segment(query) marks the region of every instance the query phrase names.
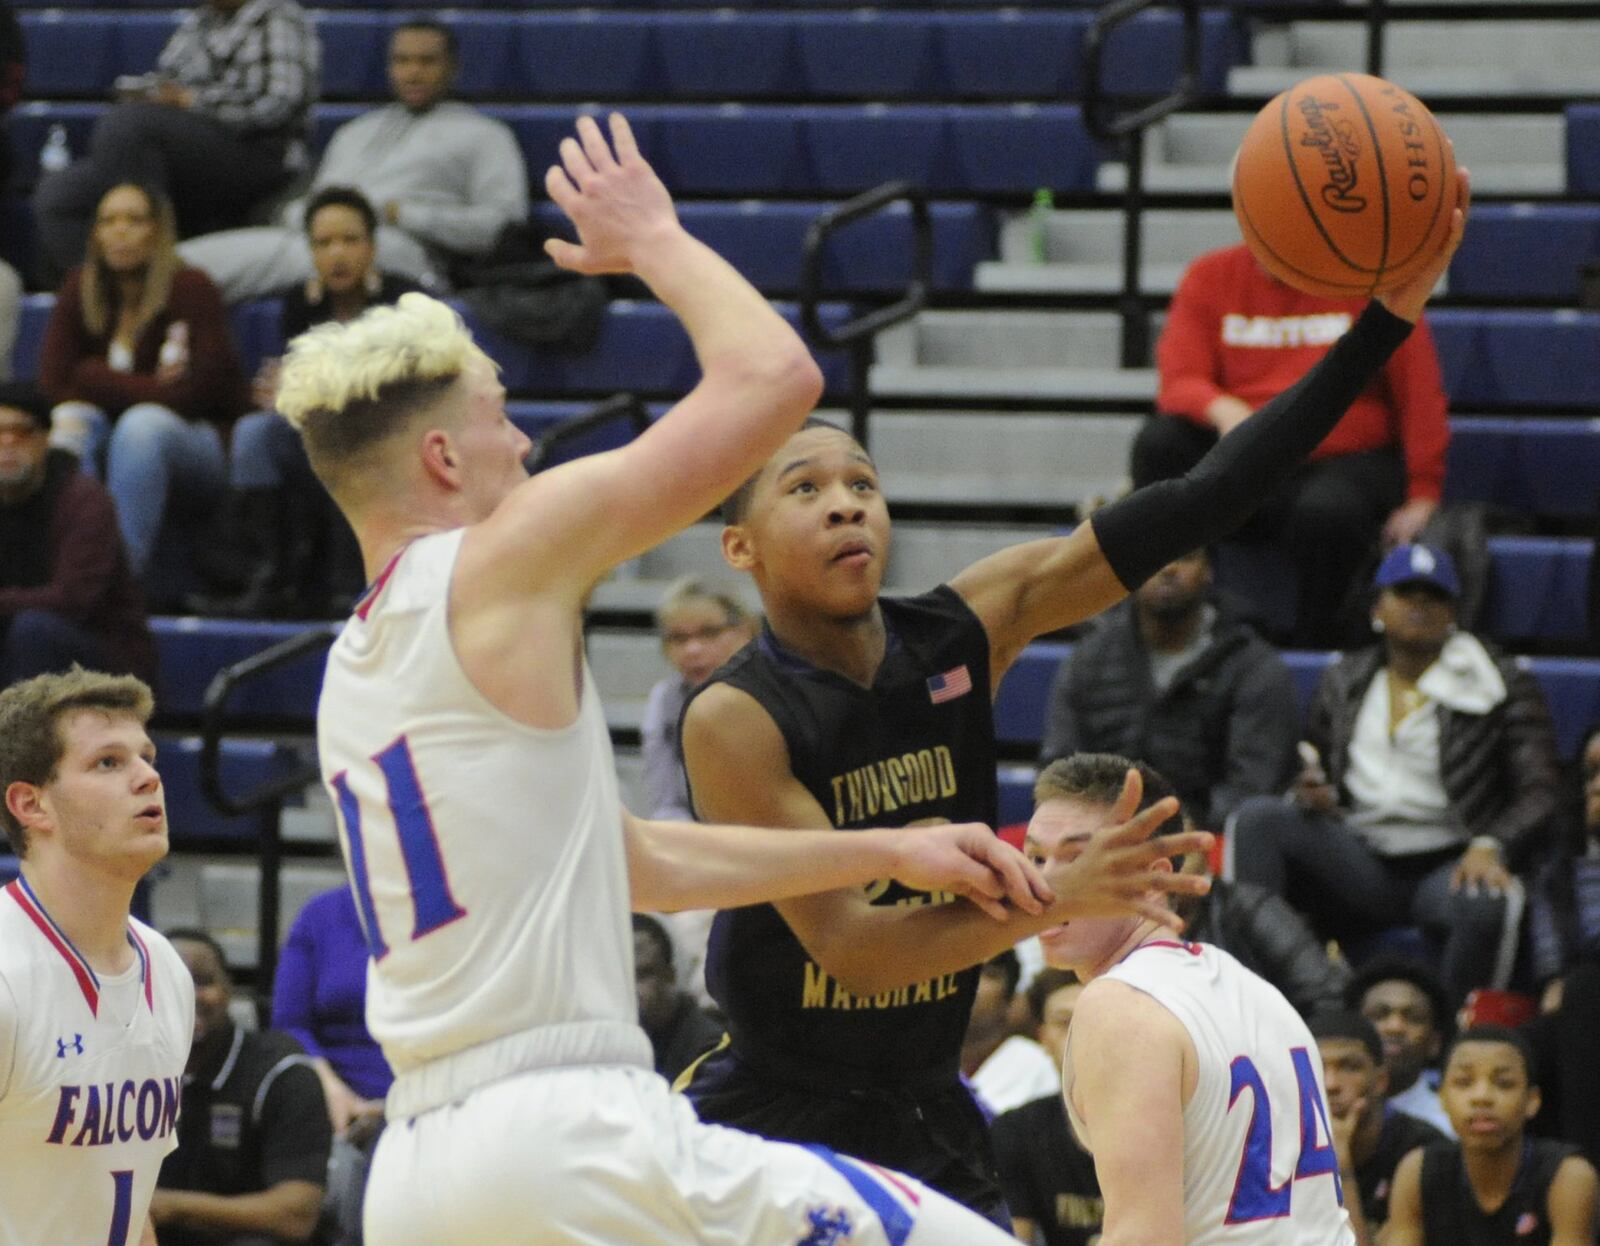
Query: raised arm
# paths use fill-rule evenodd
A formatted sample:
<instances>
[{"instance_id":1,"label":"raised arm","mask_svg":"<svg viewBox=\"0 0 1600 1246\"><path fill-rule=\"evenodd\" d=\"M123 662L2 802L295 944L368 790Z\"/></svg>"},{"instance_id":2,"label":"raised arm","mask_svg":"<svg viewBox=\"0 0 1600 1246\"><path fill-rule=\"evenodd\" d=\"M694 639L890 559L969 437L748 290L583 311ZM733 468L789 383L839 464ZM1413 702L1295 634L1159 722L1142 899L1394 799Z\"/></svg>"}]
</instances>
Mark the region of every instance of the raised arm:
<instances>
[{"instance_id":1,"label":"raised arm","mask_svg":"<svg viewBox=\"0 0 1600 1246\"><path fill-rule=\"evenodd\" d=\"M1320 443L1409 333L1461 239L1469 187L1463 170L1449 238L1432 265L1413 282L1378 297L1340 342L1307 375L1230 432L1185 477L1154 483L1101 510L1067 537L1025 543L983 559L958 575L951 583L983 622L990 638L994 685L1031 639L1076 623L1106 609L1171 560L1229 534Z\"/></svg>"},{"instance_id":2,"label":"raised arm","mask_svg":"<svg viewBox=\"0 0 1600 1246\"><path fill-rule=\"evenodd\" d=\"M758 292L727 263L681 228L666 190L640 154L625 119L612 115L610 146L593 118L579 118L578 137L562 141L561 164L546 175L546 190L577 226L580 242L548 241L546 250L563 267L586 273L634 273L675 313L689 334L702 369L702 379L688 395L637 439L616 451L586 457L539 475L517 489L472 538L513 562L526 584L547 588L554 579L586 590L600 576L704 516L756 470L801 423L821 393L821 374L798 336Z\"/></svg>"},{"instance_id":3,"label":"raised arm","mask_svg":"<svg viewBox=\"0 0 1600 1246\"><path fill-rule=\"evenodd\" d=\"M1205 882L1149 870L1153 858L1175 851L1182 836L1163 837L1156 848L1142 842L1172 811L1156 805L1142 817L1129 843L1112 847L1105 839L1074 862L1050 862L1045 876L1056 901L1046 913L1017 912L1003 925L971 905L876 906L856 887L769 895L797 938L819 965L853 993L872 995L977 964L1071 915L1136 910L1171 920L1172 914L1145 901L1151 887L1201 888ZM827 814L793 774L781 734L766 711L743 691L716 684L697 695L684 719L683 744L693 803L702 819L781 828L828 828ZM887 832L892 840L923 834L915 827ZM862 832L827 835L831 840L852 840ZM763 833L781 838L798 835L791 829Z\"/></svg>"},{"instance_id":4,"label":"raised arm","mask_svg":"<svg viewBox=\"0 0 1600 1246\"><path fill-rule=\"evenodd\" d=\"M1104 979L1089 984L1074 1013L1068 1056L1072 1073L1072 1101L1084 1122L1105 1207L1100 1246L1182 1246L1184 1239L1183 1175L1184 1105L1193 1091L1196 1074L1191 1040L1177 1019L1150 996L1123 983Z\"/></svg>"}]
</instances>

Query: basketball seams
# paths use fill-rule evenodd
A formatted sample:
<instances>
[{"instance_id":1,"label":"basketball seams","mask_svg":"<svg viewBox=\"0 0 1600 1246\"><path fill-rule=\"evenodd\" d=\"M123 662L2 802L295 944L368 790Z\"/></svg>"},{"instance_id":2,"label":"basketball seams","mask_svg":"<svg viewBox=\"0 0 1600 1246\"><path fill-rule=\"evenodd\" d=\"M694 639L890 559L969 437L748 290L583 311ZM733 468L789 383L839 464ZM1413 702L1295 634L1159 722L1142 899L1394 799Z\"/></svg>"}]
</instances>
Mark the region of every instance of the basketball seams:
<instances>
[{"instance_id":1,"label":"basketball seams","mask_svg":"<svg viewBox=\"0 0 1600 1246\"><path fill-rule=\"evenodd\" d=\"M1365 102L1345 74L1335 74L1335 78L1346 90L1360 111L1372 143L1372 153L1377 166L1377 180L1382 202L1380 260L1368 292L1373 294L1389 269L1388 258L1391 236L1391 208L1387 173L1383 157L1383 145L1378 135L1376 125Z\"/></svg>"},{"instance_id":2,"label":"basketball seams","mask_svg":"<svg viewBox=\"0 0 1600 1246\"><path fill-rule=\"evenodd\" d=\"M1284 258L1266 239L1250 218L1248 206L1239 198L1238 211L1240 222L1249 236L1254 238L1259 250L1266 253L1285 270L1321 288L1311 292L1334 298L1361 295L1370 288L1366 280L1346 284L1331 282L1319 275L1308 272Z\"/></svg>"},{"instance_id":3,"label":"basketball seams","mask_svg":"<svg viewBox=\"0 0 1600 1246\"><path fill-rule=\"evenodd\" d=\"M1366 273L1365 267L1357 264L1344 255L1323 224L1301 178L1290 132L1289 109L1296 91L1292 89L1282 95L1279 126L1289 173L1300 199L1313 226L1323 239L1331 256L1357 273ZM1290 266L1294 272L1301 272L1299 268ZM1367 289L1364 283L1357 289Z\"/></svg>"}]
</instances>

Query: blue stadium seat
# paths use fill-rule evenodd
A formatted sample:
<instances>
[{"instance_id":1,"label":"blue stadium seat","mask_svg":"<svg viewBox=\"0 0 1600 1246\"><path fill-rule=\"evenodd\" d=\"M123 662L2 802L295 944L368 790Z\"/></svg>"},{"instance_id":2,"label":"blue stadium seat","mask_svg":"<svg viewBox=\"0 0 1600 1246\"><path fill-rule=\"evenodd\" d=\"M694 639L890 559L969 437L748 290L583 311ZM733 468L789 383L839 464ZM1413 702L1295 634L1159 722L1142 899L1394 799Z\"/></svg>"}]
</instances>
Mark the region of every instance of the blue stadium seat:
<instances>
[{"instance_id":1,"label":"blue stadium seat","mask_svg":"<svg viewBox=\"0 0 1600 1246\"><path fill-rule=\"evenodd\" d=\"M119 70L115 14L106 13L74 13L49 10L19 14L28 53L27 92L32 97L103 96Z\"/></svg>"},{"instance_id":2,"label":"blue stadium seat","mask_svg":"<svg viewBox=\"0 0 1600 1246\"><path fill-rule=\"evenodd\" d=\"M1560 204L1524 203L1474 205L1471 226L1450 267L1449 289L1452 296L1479 298L1556 298L1568 302L1578 301L1580 265L1600 254L1600 204Z\"/></svg>"},{"instance_id":3,"label":"blue stadium seat","mask_svg":"<svg viewBox=\"0 0 1600 1246\"><path fill-rule=\"evenodd\" d=\"M261 834L264 815L225 816L217 812L202 795L199 784L200 741L197 737L156 734L157 766L165 789L169 834L175 846L184 846L186 842L221 840L249 841ZM239 794L291 773L297 763L293 751L272 741L235 738L223 742L221 775L225 791Z\"/></svg>"},{"instance_id":4,"label":"blue stadium seat","mask_svg":"<svg viewBox=\"0 0 1600 1246\"><path fill-rule=\"evenodd\" d=\"M653 27L664 91L667 98L713 97L751 99L798 94L801 77L796 46L796 23L784 13L742 12L725 8L705 13L656 13Z\"/></svg>"},{"instance_id":5,"label":"blue stadium seat","mask_svg":"<svg viewBox=\"0 0 1600 1246\"><path fill-rule=\"evenodd\" d=\"M1527 639L1582 639L1587 633L1587 586L1593 547L1589 540L1502 536L1490 538L1491 584L1485 633L1506 645Z\"/></svg>"},{"instance_id":6,"label":"blue stadium seat","mask_svg":"<svg viewBox=\"0 0 1600 1246\"><path fill-rule=\"evenodd\" d=\"M1005 676L995 702L996 737L1004 744L1036 747L1041 737L1047 711L1049 688L1055 672L1072 646L1054 642L1036 642L1028 647ZM1552 711L1561 758L1574 759L1586 733L1600 723L1600 660L1572 658L1522 658L1517 660L1537 678ZM1324 669L1339 655L1330 651L1282 651L1281 655L1291 674L1302 713L1307 712Z\"/></svg>"},{"instance_id":7,"label":"blue stadium seat","mask_svg":"<svg viewBox=\"0 0 1600 1246\"><path fill-rule=\"evenodd\" d=\"M388 34L394 20L385 13L353 11L316 14L316 30L322 46L321 81L323 98L382 99L388 97L386 53ZM476 62L463 60L463 69L478 73Z\"/></svg>"},{"instance_id":8,"label":"blue stadium seat","mask_svg":"<svg viewBox=\"0 0 1600 1246\"><path fill-rule=\"evenodd\" d=\"M796 118L801 120L814 174L813 187L824 193L852 193L892 179L903 179L938 191L950 186L948 122L953 109L936 105L908 105L891 108L869 105L859 107L807 108L795 110Z\"/></svg>"},{"instance_id":9,"label":"blue stadium seat","mask_svg":"<svg viewBox=\"0 0 1600 1246\"><path fill-rule=\"evenodd\" d=\"M853 98L892 99L937 97L947 91L940 69L934 27L925 14L883 13L864 8L851 13L806 15L797 25L798 48L804 79L803 95L815 98Z\"/></svg>"},{"instance_id":10,"label":"blue stadium seat","mask_svg":"<svg viewBox=\"0 0 1600 1246\"><path fill-rule=\"evenodd\" d=\"M162 717L192 717L200 714L208 686L220 670L308 630L329 625L306 623L211 619L175 616L158 616L150 620L159 655L158 711ZM309 721L314 715L326 652L320 651L242 686L228 702L229 713L240 717Z\"/></svg>"},{"instance_id":11,"label":"blue stadium seat","mask_svg":"<svg viewBox=\"0 0 1600 1246\"><path fill-rule=\"evenodd\" d=\"M1594 515L1600 495L1600 419L1543 419L1534 417L1456 418L1451 420L1451 438L1445 482L1446 501L1480 502L1531 515L1578 518Z\"/></svg>"},{"instance_id":12,"label":"blue stadium seat","mask_svg":"<svg viewBox=\"0 0 1600 1246\"><path fill-rule=\"evenodd\" d=\"M776 195L814 191L818 183L806 150L798 110L730 104L711 107L673 106L657 109L634 109L629 116L654 125L653 141L641 140L641 146L675 194L729 194Z\"/></svg>"},{"instance_id":13,"label":"blue stadium seat","mask_svg":"<svg viewBox=\"0 0 1600 1246\"><path fill-rule=\"evenodd\" d=\"M16 857L8 854L0 856L0 886L9 883L20 875L20 860Z\"/></svg>"},{"instance_id":14,"label":"blue stadium seat","mask_svg":"<svg viewBox=\"0 0 1600 1246\"><path fill-rule=\"evenodd\" d=\"M1566 108L1567 192L1572 195L1589 195L1600 194L1600 104L1573 104Z\"/></svg>"},{"instance_id":15,"label":"blue stadium seat","mask_svg":"<svg viewBox=\"0 0 1600 1246\"><path fill-rule=\"evenodd\" d=\"M517 25L517 58L511 79L518 93L539 97L571 97L589 99L650 97L661 91L651 52L650 17L638 14L579 9L553 13L524 15Z\"/></svg>"},{"instance_id":16,"label":"blue stadium seat","mask_svg":"<svg viewBox=\"0 0 1600 1246\"><path fill-rule=\"evenodd\" d=\"M1026 193L1043 186L1058 191L1087 191L1093 188L1098 156L1076 105L1042 105L1021 104L991 108L969 107L952 110L950 180L935 188L952 193Z\"/></svg>"},{"instance_id":17,"label":"blue stadium seat","mask_svg":"<svg viewBox=\"0 0 1600 1246\"><path fill-rule=\"evenodd\" d=\"M943 74L952 95L967 98L1070 98L1081 89L1082 42L1089 20L1084 12L1035 13L1006 8L997 12L937 14L934 19L941 36Z\"/></svg>"},{"instance_id":18,"label":"blue stadium seat","mask_svg":"<svg viewBox=\"0 0 1600 1246\"><path fill-rule=\"evenodd\" d=\"M53 103L29 99L11 110L5 119L15 167L24 178L31 178L38 167L39 154L51 127L56 124L64 125L70 150L76 156L86 153L94 123L109 105L102 103Z\"/></svg>"},{"instance_id":19,"label":"blue stadium seat","mask_svg":"<svg viewBox=\"0 0 1600 1246\"><path fill-rule=\"evenodd\" d=\"M1115 30L1107 41L1102 72L1104 87L1113 94L1152 96L1166 93L1176 85L1184 64L1184 32L1182 16L1174 12L1144 12ZM1242 60L1242 39L1230 13L1210 10L1202 15L1201 90L1224 95L1228 69Z\"/></svg>"},{"instance_id":20,"label":"blue stadium seat","mask_svg":"<svg viewBox=\"0 0 1600 1246\"><path fill-rule=\"evenodd\" d=\"M1428 313L1437 340L1447 389L1456 408L1480 407L1569 409L1600 406L1600 312L1525 310L1442 309Z\"/></svg>"}]
</instances>

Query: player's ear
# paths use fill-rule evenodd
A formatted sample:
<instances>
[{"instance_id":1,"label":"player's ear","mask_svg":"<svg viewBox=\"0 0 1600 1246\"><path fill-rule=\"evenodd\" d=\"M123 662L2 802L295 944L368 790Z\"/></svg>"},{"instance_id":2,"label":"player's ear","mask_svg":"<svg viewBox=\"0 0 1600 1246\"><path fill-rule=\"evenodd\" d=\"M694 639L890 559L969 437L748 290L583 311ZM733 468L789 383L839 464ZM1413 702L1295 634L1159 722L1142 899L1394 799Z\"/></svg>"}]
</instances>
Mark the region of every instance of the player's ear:
<instances>
[{"instance_id":1,"label":"player's ear","mask_svg":"<svg viewBox=\"0 0 1600 1246\"><path fill-rule=\"evenodd\" d=\"M431 428L422 435L420 454L423 467L428 476L437 483L452 490L459 487L459 460L457 452L447 432L439 428Z\"/></svg>"},{"instance_id":2,"label":"player's ear","mask_svg":"<svg viewBox=\"0 0 1600 1246\"><path fill-rule=\"evenodd\" d=\"M7 786L4 794L6 808L13 818L24 827L30 829L47 816L43 801L43 790L39 786L21 781L15 781Z\"/></svg>"},{"instance_id":3,"label":"player's ear","mask_svg":"<svg viewBox=\"0 0 1600 1246\"><path fill-rule=\"evenodd\" d=\"M721 546L724 559L734 569L740 571L748 571L753 568L755 561L755 553L748 529L743 524L731 524L724 527L721 534Z\"/></svg>"}]
</instances>

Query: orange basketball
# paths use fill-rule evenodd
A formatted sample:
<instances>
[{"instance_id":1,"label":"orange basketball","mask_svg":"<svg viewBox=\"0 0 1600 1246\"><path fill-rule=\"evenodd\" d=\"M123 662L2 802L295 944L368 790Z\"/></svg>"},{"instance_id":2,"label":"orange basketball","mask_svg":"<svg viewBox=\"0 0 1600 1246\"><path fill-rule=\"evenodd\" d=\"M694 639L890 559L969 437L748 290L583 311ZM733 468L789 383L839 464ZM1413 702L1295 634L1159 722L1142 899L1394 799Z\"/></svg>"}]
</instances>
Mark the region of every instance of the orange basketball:
<instances>
[{"instance_id":1,"label":"orange basketball","mask_svg":"<svg viewBox=\"0 0 1600 1246\"><path fill-rule=\"evenodd\" d=\"M1271 101L1255 118L1242 141L1233 175L1233 206L1247 244L1263 266L1285 283L1308 293L1337 297L1364 297L1412 278L1435 257L1448 235L1455 194L1455 159L1450 145L1432 113L1412 95L1384 79L1349 72L1307 79Z\"/></svg>"}]
</instances>

